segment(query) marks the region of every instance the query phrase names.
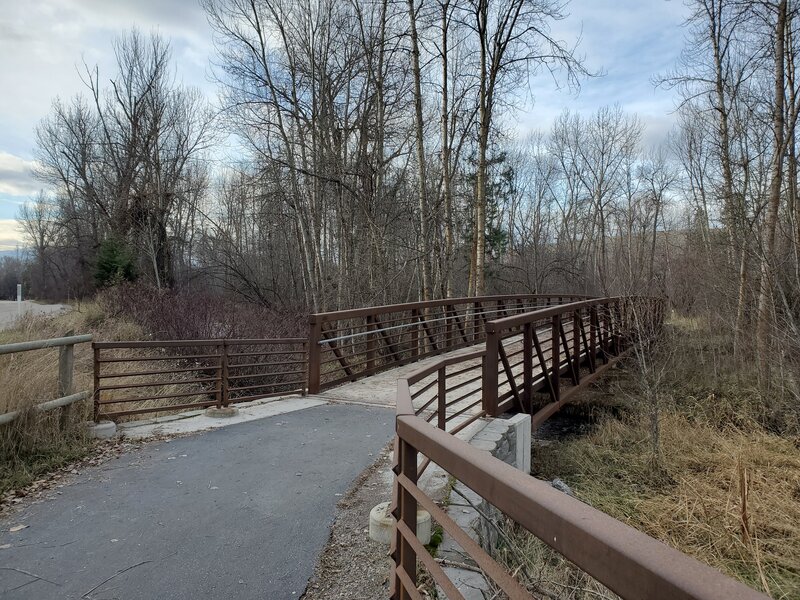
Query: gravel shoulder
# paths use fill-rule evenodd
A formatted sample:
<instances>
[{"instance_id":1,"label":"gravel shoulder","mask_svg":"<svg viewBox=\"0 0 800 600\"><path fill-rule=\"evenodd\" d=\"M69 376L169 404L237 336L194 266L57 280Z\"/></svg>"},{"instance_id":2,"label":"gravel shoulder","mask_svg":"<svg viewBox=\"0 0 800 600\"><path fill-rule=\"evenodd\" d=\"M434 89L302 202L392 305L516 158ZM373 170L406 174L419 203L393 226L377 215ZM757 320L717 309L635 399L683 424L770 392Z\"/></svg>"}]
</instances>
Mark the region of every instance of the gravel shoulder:
<instances>
[{"instance_id":1,"label":"gravel shoulder","mask_svg":"<svg viewBox=\"0 0 800 600\"><path fill-rule=\"evenodd\" d=\"M337 504L337 515L328 541L318 560L314 574L303 596L303 600L376 600L388 598L389 576L391 565L388 546L372 541L368 536L369 512L378 503L390 500L392 486L391 455L392 444L388 444L382 451L378 459L356 479L350 489Z\"/></svg>"},{"instance_id":2,"label":"gravel shoulder","mask_svg":"<svg viewBox=\"0 0 800 600\"><path fill-rule=\"evenodd\" d=\"M0 301L0 330L13 327L20 315L20 309L22 314L47 315L51 315L58 314L65 311L70 310L70 306L62 304L40 304L29 301L23 301L20 308L19 309L16 301Z\"/></svg>"}]
</instances>

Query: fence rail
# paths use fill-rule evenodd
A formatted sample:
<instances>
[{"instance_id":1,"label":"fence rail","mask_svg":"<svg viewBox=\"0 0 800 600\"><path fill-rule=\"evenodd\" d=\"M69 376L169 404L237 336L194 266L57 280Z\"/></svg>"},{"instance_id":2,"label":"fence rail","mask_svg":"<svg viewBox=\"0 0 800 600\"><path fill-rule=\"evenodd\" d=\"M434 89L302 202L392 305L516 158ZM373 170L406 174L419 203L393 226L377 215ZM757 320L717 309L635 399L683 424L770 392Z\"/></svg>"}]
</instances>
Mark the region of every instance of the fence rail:
<instances>
[{"instance_id":1,"label":"fence rail","mask_svg":"<svg viewBox=\"0 0 800 600\"><path fill-rule=\"evenodd\" d=\"M464 599L461 593L416 537L417 508L425 508L486 576L511 599L530 599L534 597L416 485L420 474L429 462L434 462L527 530L622 598L726 600L730 598L763 600L767 597L693 559L477 449L454 436L459 425L451 426L447 419L460 401L471 407L461 418L476 418L507 405L497 388L505 384L522 408L536 390L545 390L549 415L569 399L567 393L559 396L560 380L566 376L572 390L584 385L629 350L633 341L641 341L658 329L663 319L663 302L649 298L611 298L580 302L488 322L486 349L436 361L398 381L394 471L396 475L393 508L396 525L391 552L394 563L391 598L398 600L422 598L417 588L418 560L450 600ZM474 402L475 394L459 401L468 387L484 390L479 403ZM514 351L522 355L519 371L511 368Z\"/></svg>"},{"instance_id":2,"label":"fence rail","mask_svg":"<svg viewBox=\"0 0 800 600\"><path fill-rule=\"evenodd\" d=\"M281 338L277 339L241 339L99 342L93 343L94 359L94 420L141 414L181 410L213 406L224 407L232 404L292 393L305 393L307 386L307 340L303 338ZM134 403L137 408L126 408Z\"/></svg>"},{"instance_id":3,"label":"fence rail","mask_svg":"<svg viewBox=\"0 0 800 600\"><path fill-rule=\"evenodd\" d=\"M61 425L64 426L68 419L71 407L75 403L90 398L93 394L88 390L75 393L73 389L74 359L74 348L76 344L92 342L91 334L73 335L69 331L65 337L22 342L0 345L0 355L4 355L51 348L59 348L58 381L58 398L36 404L33 408L41 412L62 408ZM19 417L24 411L16 410L0 414L0 425L7 424Z\"/></svg>"}]
</instances>

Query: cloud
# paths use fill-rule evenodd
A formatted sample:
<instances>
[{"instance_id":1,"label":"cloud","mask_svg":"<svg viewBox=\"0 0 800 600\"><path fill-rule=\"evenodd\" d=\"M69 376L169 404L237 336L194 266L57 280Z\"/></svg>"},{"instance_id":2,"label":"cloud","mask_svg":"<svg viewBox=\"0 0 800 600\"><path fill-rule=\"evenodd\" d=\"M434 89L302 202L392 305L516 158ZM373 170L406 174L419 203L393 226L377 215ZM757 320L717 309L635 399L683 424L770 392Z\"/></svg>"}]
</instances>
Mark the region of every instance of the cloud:
<instances>
[{"instance_id":1,"label":"cloud","mask_svg":"<svg viewBox=\"0 0 800 600\"><path fill-rule=\"evenodd\" d=\"M688 15L688 9L683 3L675 1L645 2L638 0L574 0L568 5L569 17L553 25L554 36L571 44L580 37L577 55L584 57L584 64L590 71L600 72L603 76L584 79L578 95L557 89L548 73L531 78L531 91L535 102L528 101L521 108L519 118L512 121L522 138L531 130L548 131L559 114L565 109L588 116L602 106L618 104L627 112L636 113L644 124L646 145L664 137L674 121L672 113L676 103L674 92L654 87L653 78L666 72L675 65L684 44L682 24Z\"/></svg>"},{"instance_id":2,"label":"cloud","mask_svg":"<svg viewBox=\"0 0 800 600\"><path fill-rule=\"evenodd\" d=\"M14 219L0 219L0 251L14 250L24 246L24 239L18 222Z\"/></svg>"},{"instance_id":3,"label":"cloud","mask_svg":"<svg viewBox=\"0 0 800 600\"><path fill-rule=\"evenodd\" d=\"M207 79L206 66L213 51L212 35L204 13L197 0L40 0L36 2L0 0L0 90L5 90L0 96L0 150L18 155L29 155L33 146L33 128L49 111L54 97L68 98L86 90L79 75L83 62L99 67L101 78L107 81L114 71L113 39L136 25L143 33L158 32L172 41L174 64L179 80L210 92L212 85Z\"/></svg>"},{"instance_id":4,"label":"cloud","mask_svg":"<svg viewBox=\"0 0 800 600\"><path fill-rule=\"evenodd\" d=\"M36 162L27 160L4 151L0 150L0 194L11 196L19 196L26 197L32 195L40 188L33 176L33 168Z\"/></svg>"}]
</instances>

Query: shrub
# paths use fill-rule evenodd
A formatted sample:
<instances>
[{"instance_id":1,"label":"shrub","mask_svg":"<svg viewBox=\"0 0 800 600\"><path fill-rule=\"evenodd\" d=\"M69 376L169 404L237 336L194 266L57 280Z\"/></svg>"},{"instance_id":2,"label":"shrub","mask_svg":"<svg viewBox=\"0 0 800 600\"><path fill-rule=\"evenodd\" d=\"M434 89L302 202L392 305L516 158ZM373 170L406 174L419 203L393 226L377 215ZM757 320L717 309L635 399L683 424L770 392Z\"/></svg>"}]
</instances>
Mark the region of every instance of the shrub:
<instances>
[{"instance_id":1,"label":"shrub","mask_svg":"<svg viewBox=\"0 0 800 600\"><path fill-rule=\"evenodd\" d=\"M101 242L98 253L94 276L97 285L101 288L127 281L133 281L136 277L133 255L128 247L117 239L112 237Z\"/></svg>"}]
</instances>

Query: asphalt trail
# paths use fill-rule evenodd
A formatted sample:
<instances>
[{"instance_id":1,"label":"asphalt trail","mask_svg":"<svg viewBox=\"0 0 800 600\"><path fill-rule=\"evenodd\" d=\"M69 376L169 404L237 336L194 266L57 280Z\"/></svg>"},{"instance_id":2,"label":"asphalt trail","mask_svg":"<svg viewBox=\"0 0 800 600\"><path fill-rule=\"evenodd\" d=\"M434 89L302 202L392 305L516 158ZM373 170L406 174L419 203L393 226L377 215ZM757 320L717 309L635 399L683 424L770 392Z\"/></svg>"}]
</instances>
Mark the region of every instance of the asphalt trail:
<instances>
[{"instance_id":1,"label":"asphalt trail","mask_svg":"<svg viewBox=\"0 0 800 600\"><path fill-rule=\"evenodd\" d=\"M327 540L337 501L362 470L372 463L392 435L394 411L354 405L324 405L153 444L83 473L57 497L0 520L0 600L83 599L87 600L134 599L241 599L280 600L300 597ZM13 533L8 530L20 523L30 527Z\"/></svg>"}]
</instances>

